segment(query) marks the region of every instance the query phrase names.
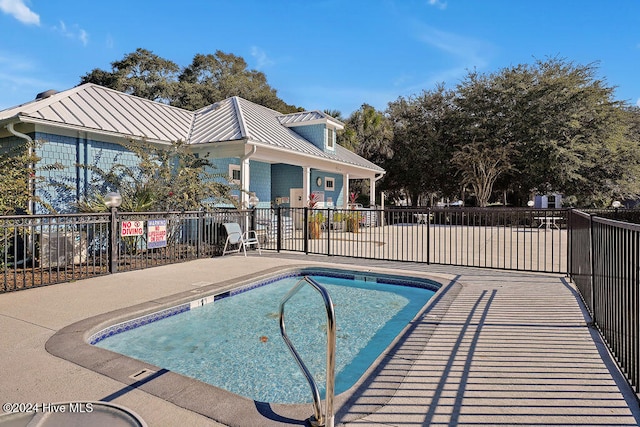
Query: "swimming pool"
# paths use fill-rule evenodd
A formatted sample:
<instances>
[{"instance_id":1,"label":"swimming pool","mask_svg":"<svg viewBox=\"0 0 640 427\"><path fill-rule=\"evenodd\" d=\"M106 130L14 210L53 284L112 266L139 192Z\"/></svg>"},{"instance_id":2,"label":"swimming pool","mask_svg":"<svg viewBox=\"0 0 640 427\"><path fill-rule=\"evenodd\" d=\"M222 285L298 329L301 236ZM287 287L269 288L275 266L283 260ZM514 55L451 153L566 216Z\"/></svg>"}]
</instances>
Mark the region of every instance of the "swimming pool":
<instances>
[{"instance_id":1,"label":"swimming pool","mask_svg":"<svg viewBox=\"0 0 640 427\"><path fill-rule=\"evenodd\" d=\"M311 275L328 289L334 302L337 320L336 393L340 393L351 387L415 316L440 286L435 282L423 279L355 272L306 269L273 277L218 295L204 298L106 328L92 335L89 340L93 344L205 382L257 401L285 403L301 403L311 401L308 386L280 336L278 322L278 306L282 298L302 275ZM324 386L325 338L324 326L326 320L321 301L308 287L295 296L287 306L287 331L322 391ZM312 305L311 309L304 308L307 301Z\"/></svg>"}]
</instances>

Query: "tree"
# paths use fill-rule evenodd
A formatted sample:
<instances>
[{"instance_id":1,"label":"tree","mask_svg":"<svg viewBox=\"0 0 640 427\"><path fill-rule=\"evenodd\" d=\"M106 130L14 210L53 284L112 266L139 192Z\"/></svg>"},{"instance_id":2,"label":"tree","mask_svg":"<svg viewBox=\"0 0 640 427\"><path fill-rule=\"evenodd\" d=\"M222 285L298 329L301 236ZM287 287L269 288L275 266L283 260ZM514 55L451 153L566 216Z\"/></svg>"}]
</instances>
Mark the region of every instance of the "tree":
<instances>
[{"instance_id":1,"label":"tree","mask_svg":"<svg viewBox=\"0 0 640 427\"><path fill-rule=\"evenodd\" d=\"M514 152L513 148L513 144L502 145L494 147L490 147L483 143L469 143L462 146L452 157L452 162L458 167L462 177L462 184L471 186L476 197L478 206L482 207L486 207L492 194L494 185L497 179L505 172L512 169L510 159Z\"/></svg>"},{"instance_id":2,"label":"tree","mask_svg":"<svg viewBox=\"0 0 640 427\"><path fill-rule=\"evenodd\" d=\"M454 145L450 132L451 126L453 92L445 90L442 84L431 91L424 91L418 96L407 98L401 97L389 104L387 111L393 126L392 158L386 163L388 173L384 180L385 189L398 193L408 194L413 206L418 205L422 196L429 196L432 202L433 196L445 197L456 193L459 187L455 179L451 161Z\"/></svg>"},{"instance_id":3,"label":"tree","mask_svg":"<svg viewBox=\"0 0 640 427\"><path fill-rule=\"evenodd\" d=\"M519 200L526 200L531 192L545 192L557 191L571 197L581 206L601 205L615 193L636 194L637 187L630 178L621 179L621 169L637 177L638 152L628 142L628 124L621 114L622 104L613 100L613 89L597 78L595 64L579 65L559 59L553 58L530 65L520 65L503 69L495 73L486 75L471 71L457 88L455 133L461 149L468 144L481 144L481 151L494 150L498 158L507 146L510 156L503 161L503 169L494 182L499 190L514 193ZM456 162L462 174L467 176L482 165L475 163Z\"/></svg>"},{"instance_id":4,"label":"tree","mask_svg":"<svg viewBox=\"0 0 640 427\"><path fill-rule=\"evenodd\" d=\"M456 167L462 185L471 185L479 207L487 206L497 180L506 172L514 169L512 158L514 154L514 140L517 139L516 122L513 115L518 113L513 103L518 99L512 93L513 86L505 85L501 74L485 75L472 71L465 78L462 83L458 85L454 113L454 132L458 147L451 160Z\"/></svg>"},{"instance_id":5,"label":"tree","mask_svg":"<svg viewBox=\"0 0 640 427\"><path fill-rule=\"evenodd\" d=\"M378 111L373 107L367 104L363 104L360 109L352 113L350 117L345 121L345 129L339 133L337 140L339 144L372 162L379 165L384 165L387 160L392 157L391 142L393 133L390 121L383 113ZM363 195L370 192L368 180L354 182L351 188L354 192Z\"/></svg>"},{"instance_id":6,"label":"tree","mask_svg":"<svg viewBox=\"0 0 640 427\"><path fill-rule=\"evenodd\" d=\"M0 215L14 215L26 213L30 214L34 213L28 208L34 204L39 204L52 211L52 207L35 194L35 187L45 181L40 174L48 170L61 169L60 163L55 163L44 167L36 168L40 158L36 153L40 145L37 141L16 144L4 149L0 158L0 200Z\"/></svg>"},{"instance_id":7,"label":"tree","mask_svg":"<svg viewBox=\"0 0 640 427\"><path fill-rule=\"evenodd\" d=\"M350 149L373 163L381 164L392 156L391 142L393 135L392 125L384 113L378 111L373 107L367 104L363 104L360 109L352 113L345 123L345 129L338 141L342 145Z\"/></svg>"},{"instance_id":8,"label":"tree","mask_svg":"<svg viewBox=\"0 0 640 427\"><path fill-rule=\"evenodd\" d=\"M269 86L265 74L255 70L249 70L246 62L242 57L217 50L213 55L196 54L191 64L183 70L179 77L179 92L172 104L186 109L195 110L232 96L239 96L266 107L285 113L298 111L297 107L285 103L277 97L277 91Z\"/></svg>"},{"instance_id":9,"label":"tree","mask_svg":"<svg viewBox=\"0 0 640 427\"><path fill-rule=\"evenodd\" d=\"M233 96L240 96L250 101L284 113L299 111L297 107L287 104L278 97L276 90L269 85L263 72L248 69L247 63L242 57L220 51L210 54L196 54L189 66L182 68L172 61L160 57L147 49L138 48L135 52L125 55L122 60L113 62L111 71L95 69L81 78L80 84L94 83L140 97L169 104L186 109L195 110Z\"/></svg>"},{"instance_id":10,"label":"tree","mask_svg":"<svg viewBox=\"0 0 640 427\"><path fill-rule=\"evenodd\" d=\"M139 48L134 52L125 55L123 59L112 63L112 71L108 72L100 69L95 69L81 78L80 84L89 83L94 83L136 96L160 102L170 103L175 97L179 66L172 61L160 57L145 49Z\"/></svg>"},{"instance_id":11,"label":"tree","mask_svg":"<svg viewBox=\"0 0 640 427\"><path fill-rule=\"evenodd\" d=\"M85 212L104 211L103 195L111 191L118 191L122 196L121 210L130 212L153 211L173 211L196 210L212 206L217 202L234 203L230 193L231 188L228 184L226 175L214 173L214 167L206 157L198 157L191 153L183 142L175 142L169 148L156 146L149 144L123 144L126 148L135 154L139 160L138 166L133 168L114 161L109 170L104 170L94 165L88 166L92 173L92 180L87 196L81 199L77 204L79 210Z\"/></svg>"}]
</instances>

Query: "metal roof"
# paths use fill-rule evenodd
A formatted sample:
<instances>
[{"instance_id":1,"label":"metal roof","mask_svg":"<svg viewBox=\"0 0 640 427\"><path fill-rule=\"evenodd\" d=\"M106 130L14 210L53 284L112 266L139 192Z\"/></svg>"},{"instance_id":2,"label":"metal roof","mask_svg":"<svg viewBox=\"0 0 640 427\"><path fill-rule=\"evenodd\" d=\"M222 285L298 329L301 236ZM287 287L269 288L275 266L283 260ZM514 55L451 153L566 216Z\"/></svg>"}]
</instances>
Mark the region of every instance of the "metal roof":
<instances>
[{"instance_id":1,"label":"metal roof","mask_svg":"<svg viewBox=\"0 0 640 427\"><path fill-rule=\"evenodd\" d=\"M344 124L338 120L325 113L315 110L317 111L310 111L298 112L285 115L279 115L278 118L279 122L283 125L289 127L307 124L318 123L330 123L340 129L344 128Z\"/></svg>"},{"instance_id":2,"label":"metal roof","mask_svg":"<svg viewBox=\"0 0 640 427\"><path fill-rule=\"evenodd\" d=\"M69 90L57 93L46 98L34 101L0 112L0 121L17 117L22 121L57 125L142 138L154 141L167 142L181 140L186 142L193 120L193 113L189 111L130 95L94 84L85 84Z\"/></svg>"},{"instance_id":3,"label":"metal roof","mask_svg":"<svg viewBox=\"0 0 640 427\"><path fill-rule=\"evenodd\" d=\"M279 112L256 104L239 97L233 97L224 100L195 112L194 130L189 139L189 144L201 144L243 139L249 142L297 152L324 159L354 165L383 173L383 169L337 144L335 152L325 152L291 129L282 125L281 118L285 117ZM307 118L317 117L317 113L322 114L324 119L325 113L313 112L309 113L295 113L296 116L308 114Z\"/></svg>"},{"instance_id":4,"label":"metal roof","mask_svg":"<svg viewBox=\"0 0 640 427\"><path fill-rule=\"evenodd\" d=\"M382 172L383 169L352 152L336 145L335 152L325 152L284 124L307 123L319 120L327 120L342 126L340 122L323 113L316 111L285 115L276 111L256 104L239 97L232 97L201 109L194 112L130 95L97 85L88 83L65 91L0 112L0 124L14 120L48 124L147 139L151 141L168 143L180 140L192 145L241 140L251 143L271 147Z\"/></svg>"}]
</instances>

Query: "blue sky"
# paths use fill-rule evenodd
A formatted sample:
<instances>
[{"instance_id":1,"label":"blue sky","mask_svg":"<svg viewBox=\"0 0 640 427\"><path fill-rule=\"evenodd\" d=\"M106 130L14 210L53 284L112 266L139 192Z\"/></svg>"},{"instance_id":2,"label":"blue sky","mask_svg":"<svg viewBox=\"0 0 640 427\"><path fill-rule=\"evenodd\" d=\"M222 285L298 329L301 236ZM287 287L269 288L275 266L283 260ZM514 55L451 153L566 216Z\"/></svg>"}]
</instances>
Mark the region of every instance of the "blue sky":
<instances>
[{"instance_id":1,"label":"blue sky","mask_svg":"<svg viewBox=\"0 0 640 427\"><path fill-rule=\"evenodd\" d=\"M553 57L565 58L578 64L599 63L599 77L616 88L616 98L640 106L640 1L548 0L276 0L146 1L114 0L99 2L80 0L0 0L0 110L32 100L37 93L49 89L63 90L78 85L81 76L95 68L110 70L110 63L141 47L183 66L188 65L196 53L230 52L245 58L251 68L264 72L270 84L284 101L311 110L335 109L347 116L365 102L384 110L390 101L431 89L440 81L453 89L471 69L487 74L508 66Z\"/></svg>"}]
</instances>

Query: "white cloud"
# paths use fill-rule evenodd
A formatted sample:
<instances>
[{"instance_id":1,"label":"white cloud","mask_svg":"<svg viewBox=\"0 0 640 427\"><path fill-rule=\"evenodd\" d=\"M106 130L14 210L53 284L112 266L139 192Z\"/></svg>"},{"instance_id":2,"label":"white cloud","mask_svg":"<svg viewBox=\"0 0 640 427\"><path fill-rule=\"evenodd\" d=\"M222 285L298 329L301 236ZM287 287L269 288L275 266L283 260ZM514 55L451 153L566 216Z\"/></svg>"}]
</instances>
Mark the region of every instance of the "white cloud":
<instances>
[{"instance_id":1,"label":"white cloud","mask_svg":"<svg viewBox=\"0 0 640 427\"><path fill-rule=\"evenodd\" d=\"M73 25L72 28L68 28L64 21L60 20L59 26L54 26L53 29L59 32L64 36L71 39L78 40L84 45L82 46L88 46L89 36L87 32L76 24Z\"/></svg>"},{"instance_id":2,"label":"white cloud","mask_svg":"<svg viewBox=\"0 0 640 427\"><path fill-rule=\"evenodd\" d=\"M423 26L419 31L418 38L422 42L448 54L463 62L466 66L482 68L488 64L487 53L491 54L494 50L493 46L485 42L436 29L428 26Z\"/></svg>"},{"instance_id":3,"label":"white cloud","mask_svg":"<svg viewBox=\"0 0 640 427\"><path fill-rule=\"evenodd\" d=\"M24 4L24 0L0 0L0 10L4 13L12 16L21 22L27 24L40 25L40 19L39 15L35 13Z\"/></svg>"},{"instance_id":4,"label":"white cloud","mask_svg":"<svg viewBox=\"0 0 640 427\"><path fill-rule=\"evenodd\" d=\"M81 29L80 28L79 34L79 38L85 47L88 43L88 34L85 30Z\"/></svg>"},{"instance_id":5,"label":"white cloud","mask_svg":"<svg viewBox=\"0 0 640 427\"><path fill-rule=\"evenodd\" d=\"M275 64L275 62L267 56L266 52L256 46L252 46L250 53L252 57L254 57L257 62L256 69L260 70L265 67L270 66Z\"/></svg>"},{"instance_id":6,"label":"white cloud","mask_svg":"<svg viewBox=\"0 0 640 427\"><path fill-rule=\"evenodd\" d=\"M447 3L446 1L436 0L428 0L428 4L431 6L433 6L443 10L447 7Z\"/></svg>"},{"instance_id":7,"label":"white cloud","mask_svg":"<svg viewBox=\"0 0 640 427\"><path fill-rule=\"evenodd\" d=\"M109 33L106 38L106 47L110 49L112 49L114 46L114 41L113 36Z\"/></svg>"},{"instance_id":8,"label":"white cloud","mask_svg":"<svg viewBox=\"0 0 640 427\"><path fill-rule=\"evenodd\" d=\"M35 67L32 62L32 61L19 55L15 53L9 53L0 51L0 68L5 71L19 71L21 72L33 70Z\"/></svg>"},{"instance_id":9,"label":"white cloud","mask_svg":"<svg viewBox=\"0 0 640 427\"><path fill-rule=\"evenodd\" d=\"M4 50L0 49L0 95L0 110L28 102L35 99L36 94L49 89L56 89L60 90L73 86L76 82L52 80L49 72L48 74L36 54L31 56L28 52Z\"/></svg>"},{"instance_id":10,"label":"white cloud","mask_svg":"<svg viewBox=\"0 0 640 427\"><path fill-rule=\"evenodd\" d=\"M639 98L636 103L636 106L640 107L640 98Z\"/></svg>"}]
</instances>

